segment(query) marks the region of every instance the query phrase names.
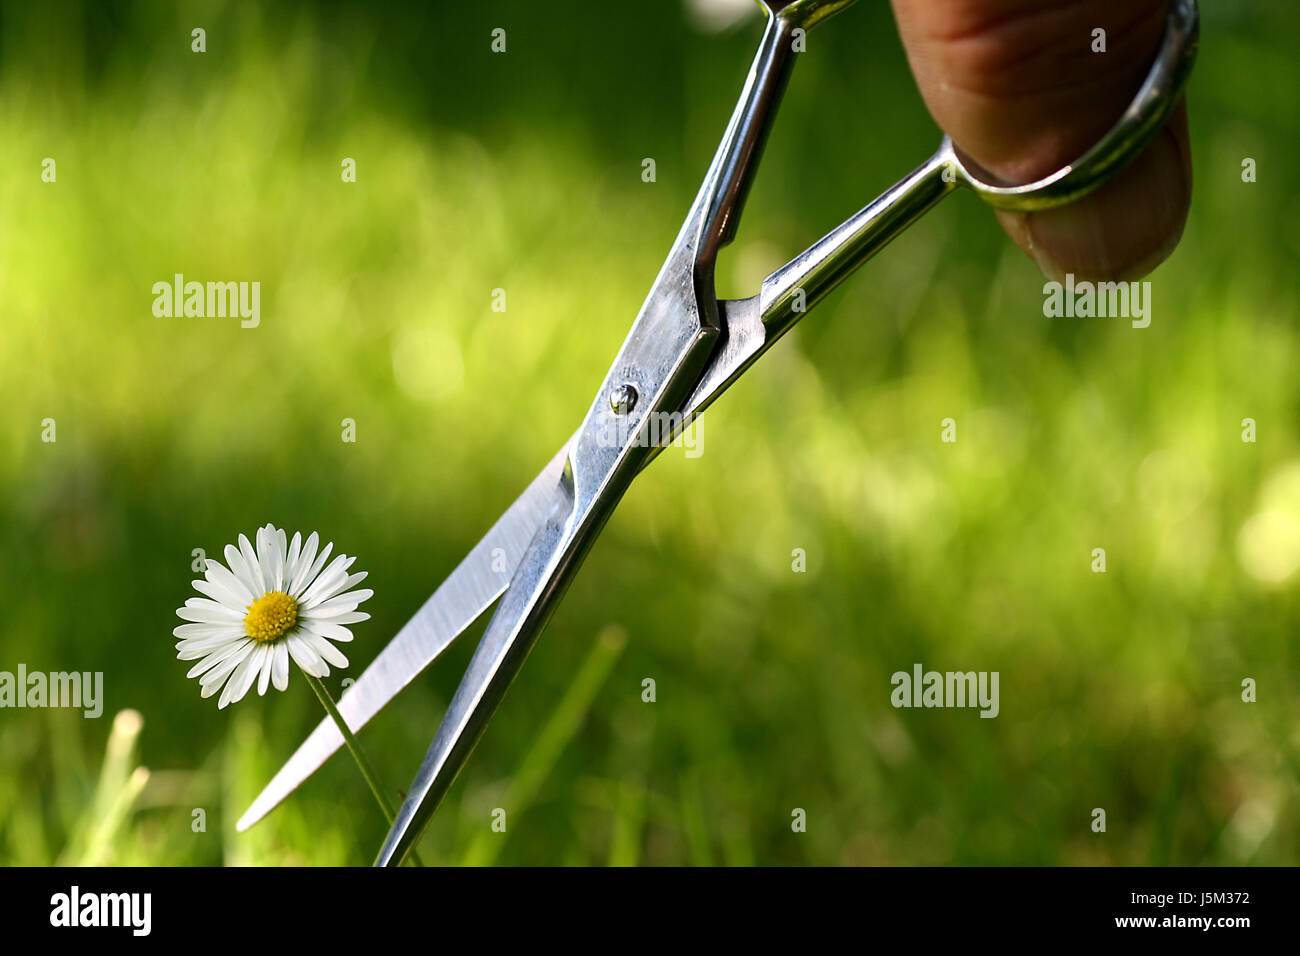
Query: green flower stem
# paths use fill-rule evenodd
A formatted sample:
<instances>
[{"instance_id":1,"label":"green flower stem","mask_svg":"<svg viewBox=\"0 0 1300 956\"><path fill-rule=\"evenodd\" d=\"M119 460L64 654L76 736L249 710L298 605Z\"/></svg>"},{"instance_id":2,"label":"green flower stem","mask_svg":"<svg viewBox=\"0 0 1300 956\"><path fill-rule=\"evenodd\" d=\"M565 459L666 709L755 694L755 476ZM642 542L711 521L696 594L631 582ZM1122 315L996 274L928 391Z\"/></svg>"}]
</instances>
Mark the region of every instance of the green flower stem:
<instances>
[{"instance_id":1,"label":"green flower stem","mask_svg":"<svg viewBox=\"0 0 1300 956\"><path fill-rule=\"evenodd\" d=\"M379 781L378 776L358 742L339 712L328 690L320 679L303 671L306 681L310 685L326 711L339 729L362 775L365 779L390 826L395 821L395 812ZM424 866L414 849L409 856L415 866Z\"/></svg>"}]
</instances>

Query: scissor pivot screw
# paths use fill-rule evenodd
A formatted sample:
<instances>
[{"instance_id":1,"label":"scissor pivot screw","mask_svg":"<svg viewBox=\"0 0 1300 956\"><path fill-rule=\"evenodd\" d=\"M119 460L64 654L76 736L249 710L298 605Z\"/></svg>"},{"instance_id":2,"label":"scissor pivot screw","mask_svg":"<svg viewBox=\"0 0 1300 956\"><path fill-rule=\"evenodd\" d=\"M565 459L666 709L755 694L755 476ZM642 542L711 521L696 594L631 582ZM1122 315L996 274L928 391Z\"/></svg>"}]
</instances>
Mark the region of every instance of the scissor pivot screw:
<instances>
[{"instance_id":1,"label":"scissor pivot screw","mask_svg":"<svg viewBox=\"0 0 1300 956\"><path fill-rule=\"evenodd\" d=\"M625 414L631 411L635 405L638 395L635 388L630 384L623 384L616 387L611 391L610 400L611 407L616 414Z\"/></svg>"}]
</instances>

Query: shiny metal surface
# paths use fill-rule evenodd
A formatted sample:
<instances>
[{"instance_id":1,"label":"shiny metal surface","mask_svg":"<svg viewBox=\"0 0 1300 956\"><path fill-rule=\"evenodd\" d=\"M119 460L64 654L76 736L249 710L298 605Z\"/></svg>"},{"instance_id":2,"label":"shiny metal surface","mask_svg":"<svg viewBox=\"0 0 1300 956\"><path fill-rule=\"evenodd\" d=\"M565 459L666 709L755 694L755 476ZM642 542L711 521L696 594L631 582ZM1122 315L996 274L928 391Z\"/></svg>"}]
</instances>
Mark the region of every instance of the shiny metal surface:
<instances>
[{"instance_id":1,"label":"shiny metal surface","mask_svg":"<svg viewBox=\"0 0 1300 956\"><path fill-rule=\"evenodd\" d=\"M1101 185L1140 153L1176 106L1195 59L1198 36L1198 12L1195 0L1176 0L1171 5L1161 46L1136 97L1105 136L1078 160L1037 181L1013 187L986 183L966 165L949 138L944 137L938 150L926 162L763 281L758 297L726 303L729 316L719 354L687 402L690 414L702 410L823 297L939 201L959 187L971 190L982 200L998 208L1031 211L1057 207L1079 199Z\"/></svg>"},{"instance_id":2,"label":"shiny metal surface","mask_svg":"<svg viewBox=\"0 0 1300 956\"><path fill-rule=\"evenodd\" d=\"M552 508L524 556L479 645L376 860L376 865L400 864L457 775L600 530L633 478L655 451L642 434L656 413L678 411L710 361L721 324L712 280L716 251L732 237L757 159L792 63L792 32L818 4L801 0L783 7L791 16L769 9L769 20L737 105L682 228L625 341L572 444ZM631 385L639 399L620 416L606 397L623 385ZM622 441L610 441L610 435L626 435Z\"/></svg>"},{"instance_id":3,"label":"shiny metal surface","mask_svg":"<svg viewBox=\"0 0 1300 956\"><path fill-rule=\"evenodd\" d=\"M980 172L970 166L946 138L939 152L957 171L958 181L995 207L1023 211L1034 211L1052 208L1077 200L1103 183L1139 154L1164 123L1176 104L1193 66L1198 46L1199 18L1196 0L1172 0L1166 19L1165 34L1147 76L1131 103L1112 128L1082 157L1042 179L1022 185L997 184L986 180Z\"/></svg>"}]
</instances>

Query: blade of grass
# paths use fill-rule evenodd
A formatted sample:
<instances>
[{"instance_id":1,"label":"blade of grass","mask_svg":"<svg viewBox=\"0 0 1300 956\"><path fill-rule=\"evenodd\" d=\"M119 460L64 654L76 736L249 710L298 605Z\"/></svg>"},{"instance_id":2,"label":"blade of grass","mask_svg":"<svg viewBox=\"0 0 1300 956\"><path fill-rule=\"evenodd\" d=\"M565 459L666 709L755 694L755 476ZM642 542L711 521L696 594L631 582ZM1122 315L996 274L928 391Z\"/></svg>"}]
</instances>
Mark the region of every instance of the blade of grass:
<instances>
[{"instance_id":1,"label":"blade of grass","mask_svg":"<svg viewBox=\"0 0 1300 956\"><path fill-rule=\"evenodd\" d=\"M696 776L692 774L683 779L680 792L680 824L687 844L688 856L692 866L712 866L713 862L709 836L703 804L703 796Z\"/></svg>"},{"instance_id":2,"label":"blade of grass","mask_svg":"<svg viewBox=\"0 0 1300 956\"><path fill-rule=\"evenodd\" d=\"M618 789L618 801L614 812L608 866L637 866L647 811L645 790L640 780L628 776L619 782Z\"/></svg>"},{"instance_id":3,"label":"blade of grass","mask_svg":"<svg viewBox=\"0 0 1300 956\"><path fill-rule=\"evenodd\" d=\"M529 806L588 711L595 696L605 681L626 644L626 634L620 627L610 626L601 632L594 646L545 725L508 786L503 802L516 820ZM506 834L483 829L471 843L462 860L463 866L490 866L503 848Z\"/></svg>"},{"instance_id":4,"label":"blade of grass","mask_svg":"<svg viewBox=\"0 0 1300 956\"><path fill-rule=\"evenodd\" d=\"M90 852L102 853L143 786L143 780L137 779L136 748L144 721L138 711L129 709L118 712L114 717L94 794L73 829L59 861L60 865L86 864ZM131 798L124 806L122 802L127 793Z\"/></svg>"},{"instance_id":5,"label":"blade of grass","mask_svg":"<svg viewBox=\"0 0 1300 956\"><path fill-rule=\"evenodd\" d=\"M45 725L49 735L48 744L52 772L57 784L53 796L54 807L57 811L57 827L68 841L77 837L77 826L83 817L87 800L92 792L91 769L88 765L79 726L85 722L67 713L51 710Z\"/></svg>"},{"instance_id":6,"label":"blade of grass","mask_svg":"<svg viewBox=\"0 0 1300 956\"><path fill-rule=\"evenodd\" d=\"M113 842L123 828L139 795L148 781L150 774L145 767L136 767L124 784L108 803L105 813L101 816L88 840L86 849L77 865L82 866L102 866L109 860Z\"/></svg>"}]
</instances>

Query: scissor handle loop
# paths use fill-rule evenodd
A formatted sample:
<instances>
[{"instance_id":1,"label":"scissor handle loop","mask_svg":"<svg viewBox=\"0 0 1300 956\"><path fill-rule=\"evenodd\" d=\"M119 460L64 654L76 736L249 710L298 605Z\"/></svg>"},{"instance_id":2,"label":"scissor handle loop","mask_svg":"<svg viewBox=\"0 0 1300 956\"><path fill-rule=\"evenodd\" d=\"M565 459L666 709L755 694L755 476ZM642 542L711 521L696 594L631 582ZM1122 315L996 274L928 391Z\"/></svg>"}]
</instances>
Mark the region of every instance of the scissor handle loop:
<instances>
[{"instance_id":1,"label":"scissor handle loop","mask_svg":"<svg viewBox=\"0 0 1300 956\"><path fill-rule=\"evenodd\" d=\"M1038 180L1020 185L1004 185L991 182L959 152L949 137L945 137L938 153L956 183L972 190L986 202L998 208L1021 211L1037 211L1066 205L1091 192L1139 155L1171 113L1191 71L1198 45L1198 12L1195 0L1173 0L1166 21L1166 28L1159 51L1138 93L1112 128L1079 159Z\"/></svg>"}]
</instances>

